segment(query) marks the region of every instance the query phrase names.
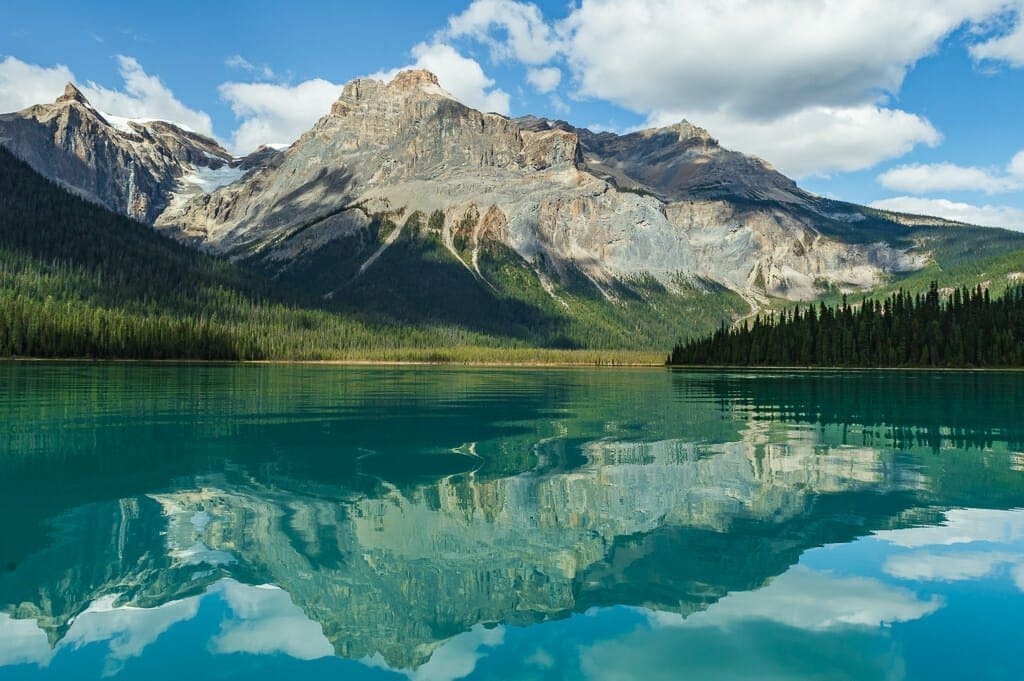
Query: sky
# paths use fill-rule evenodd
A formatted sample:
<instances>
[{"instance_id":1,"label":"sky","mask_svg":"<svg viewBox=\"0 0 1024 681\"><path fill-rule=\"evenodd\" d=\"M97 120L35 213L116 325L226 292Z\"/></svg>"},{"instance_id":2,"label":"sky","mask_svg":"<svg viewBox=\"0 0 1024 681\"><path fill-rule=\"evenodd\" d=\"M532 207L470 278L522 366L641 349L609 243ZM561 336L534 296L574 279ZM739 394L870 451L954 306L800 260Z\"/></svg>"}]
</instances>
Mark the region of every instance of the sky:
<instances>
[{"instance_id":1,"label":"sky","mask_svg":"<svg viewBox=\"0 0 1024 681\"><path fill-rule=\"evenodd\" d=\"M96 108L123 117L168 119L212 136L240 155L263 143L289 144L326 112L346 81L359 77L391 78L402 67L434 70L443 86L469 106L514 116L530 113L569 121L576 126L621 133L688 120L709 130L724 146L762 157L811 191L843 200L1024 231L1024 0L591 0L536 2L500 0L337 2L221 1L158 3L98 1L7 3L0 32L0 112L54 100L69 80L79 85Z\"/></svg>"}]
</instances>

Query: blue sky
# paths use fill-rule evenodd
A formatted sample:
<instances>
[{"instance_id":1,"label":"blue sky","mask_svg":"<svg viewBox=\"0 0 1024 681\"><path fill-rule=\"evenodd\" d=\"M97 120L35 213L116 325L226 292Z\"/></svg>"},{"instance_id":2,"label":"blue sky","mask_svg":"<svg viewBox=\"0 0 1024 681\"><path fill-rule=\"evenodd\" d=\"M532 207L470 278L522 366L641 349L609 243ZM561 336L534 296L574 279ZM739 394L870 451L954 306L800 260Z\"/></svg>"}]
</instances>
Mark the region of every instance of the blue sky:
<instances>
[{"instance_id":1,"label":"blue sky","mask_svg":"<svg viewBox=\"0 0 1024 681\"><path fill-rule=\"evenodd\" d=\"M448 0L439 2L179 2L174 4L94 2L11 3L0 31L0 110L12 110L56 97L66 80L74 79L97 107L116 115L171 119L212 135L240 153L263 143L289 143L326 111L347 79L369 75L387 78L399 68L416 65L436 71L445 87L469 105L513 115L529 113L563 118L579 126L624 131L686 119L707 128L727 146L764 157L812 191L842 199L1024 229L1024 43L1023 0L843 0L596 0L523 3L512 0Z\"/></svg>"}]
</instances>

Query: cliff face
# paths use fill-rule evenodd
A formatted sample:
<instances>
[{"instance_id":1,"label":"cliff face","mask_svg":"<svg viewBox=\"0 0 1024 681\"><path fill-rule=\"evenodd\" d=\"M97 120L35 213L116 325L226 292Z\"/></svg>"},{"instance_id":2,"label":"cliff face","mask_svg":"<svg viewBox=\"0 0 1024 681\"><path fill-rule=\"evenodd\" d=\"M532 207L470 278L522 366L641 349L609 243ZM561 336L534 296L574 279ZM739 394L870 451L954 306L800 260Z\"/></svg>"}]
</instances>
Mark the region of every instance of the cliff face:
<instances>
[{"instance_id":1,"label":"cliff face","mask_svg":"<svg viewBox=\"0 0 1024 681\"><path fill-rule=\"evenodd\" d=\"M892 273L918 269L928 261L926 251L910 252L903 225L879 212L824 200L805 191L760 159L722 148L708 132L688 122L622 135L599 133L536 117L512 119L467 108L442 89L429 71L405 71L388 83L364 79L350 81L329 112L287 150L263 148L243 159L235 158L214 141L162 121L129 121L98 112L73 85L54 103L0 116L1 141L40 172L121 213L140 219L202 248L256 264L274 276L308 270L335 273L294 282L330 299L388 259L380 256L397 241L434 235L453 265L466 268L481 285L494 287L480 267L481 254L492 244L509 249L514 264L562 305L557 290L582 280L594 296L615 302L639 278L652 277L671 293L715 283L752 301L768 296L810 300L827 287L870 288ZM409 226L414 215L429 229ZM861 223L875 227L858 235ZM398 229L381 230L382 220Z\"/></svg>"},{"instance_id":2,"label":"cliff face","mask_svg":"<svg viewBox=\"0 0 1024 681\"><path fill-rule=\"evenodd\" d=\"M73 84L68 84L63 95L51 104L37 105L16 113L0 115L0 141L41 174L115 211L152 224L173 201L216 188L245 174L240 162L213 140L164 121L124 119L96 110Z\"/></svg>"},{"instance_id":3,"label":"cliff face","mask_svg":"<svg viewBox=\"0 0 1024 681\"><path fill-rule=\"evenodd\" d=\"M159 216L157 225L201 241L211 250L241 254L256 252L281 264L312 255L329 243L366 230L370 214L387 213L399 223L412 212L444 214L439 234L454 256L474 270L481 241L494 240L507 245L530 264L543 263L558 279L568 268L581 270L601 291L610 290L612 282L649 273L663 283L708 279L745 294L812 298L823 285L873 286L888 272L919 268L925 260L886 243L850 244L827 237L814 223L836 219L822 216L818 200L761 161L720 147L707 132L688 123L621 136L578 129L563 123L534 118L511 119L466 108L441 89L432 73L413 71L401 73L390 83L359 79L348 84L330 112L286 152L279 163ZM471 245L464 253L453 246L462 229Z\"/></svg>"}]
</instances>

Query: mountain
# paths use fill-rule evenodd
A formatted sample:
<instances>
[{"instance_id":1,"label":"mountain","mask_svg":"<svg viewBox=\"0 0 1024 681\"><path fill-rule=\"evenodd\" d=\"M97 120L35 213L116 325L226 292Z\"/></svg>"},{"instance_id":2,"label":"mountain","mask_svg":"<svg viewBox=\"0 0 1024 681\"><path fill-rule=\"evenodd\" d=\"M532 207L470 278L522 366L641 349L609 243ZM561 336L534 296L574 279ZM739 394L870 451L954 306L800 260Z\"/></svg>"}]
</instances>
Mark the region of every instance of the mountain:
<instances>
[{"instance_id":1,"label":"mountain","mask_svg":"<svg viewBox=\"0 0 1024 681\"><path fill-rule=\"evenodd\" d=\"M116 211L136 218L177 239L309 296L320 305L369 323L453 329L515 344L567 347L659 349L773 305L877 288L920 276L943 281L947 275L984 282L984 260L1024 250L1022 234L882 211L815 196L759 159L723 148L708 132L688 122L624 135L600 133L537 117L509 118L468 108L445 91L428 71L402 71L389 83L365 79L350 81L327 114L286 150L263 148L244 158L234 158L215 141L159 121L124 121L95 110L73 85L55 102L0 117L0 139L42 174Z\"/></svg>"},{"instance_id":2,"label":"mountain","mask_svg":"<svg viewBox=\"0 0 1024 681\"><path fill-rule=\"evenodd\" d=\"M762 161L721 148L708 133L688 123L624 136L597 134L541 119L510 119L469 109L447 94L428 71L406 71L387 84L366 79L350 82L330 112L285 152L280 162L160 216L156 224L198 239L214 251L257 257L271 268L286 272L296 260L316 259L336 241L350 241L344 251L362 254L319 291L329 296L374 265L371 258L389 245L383 238L366 243L365 234L375 215L386 216L398 225L410 215L439 216L428 224L456 260L480 278L479 254L490 242L508 247L548 284L563 284L579 273L602 295L615 298L615 285L636 276L651 276L669 288L707 279L742 294L810 298L825 285L874 286L890 273L922 268L926 258L885 242L853 243L828 237L826 223L850 224L867 219L863 213L829 211L829 203L805 192Z\"/></svg>"},{"instance_id":3,"label":"mountain","mask_svg":"<svg viewBox=\"0 0 1024 681\"><path fill-rule=\"evenodd\" d=\"M29 166L0 147L0 356L243 359L348 358L349 353L386 358L392 349L438 348L469 345L494 347L500 340L453 329L416 329L363 322L319 309L316 301L244 269L171 240L147 226L71 194L34 172Z\"/></svg>"},{"instance_id":4,"label":"mountain","mask_svg":"<svg viewBox=\"0 0 1024 681\"><path fill-rule=\"evenodd\" d=\"M214 140L166 121L142 119L127 119L102 112L93 107L79 89L69 82L63 95L51 104L36 105L16 113L0 115L0 139L9 150L27 162L39 173L114 211L151 224L176 200L181 201L198 192L208 191L241 178L257 159L264 161L266 150L250 159L237 159Z\"/></svg>"}]
</instances>

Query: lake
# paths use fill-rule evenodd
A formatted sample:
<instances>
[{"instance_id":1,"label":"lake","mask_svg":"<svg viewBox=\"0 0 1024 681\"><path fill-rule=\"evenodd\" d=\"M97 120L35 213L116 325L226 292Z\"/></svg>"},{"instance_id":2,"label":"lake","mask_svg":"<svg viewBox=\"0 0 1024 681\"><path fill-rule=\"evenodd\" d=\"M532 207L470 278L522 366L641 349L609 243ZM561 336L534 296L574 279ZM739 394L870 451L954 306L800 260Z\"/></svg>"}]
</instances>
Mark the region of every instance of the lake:
<instances>
[{"instance_id":1,"label":"lake","mask_svg":"<svg viewBox=\"0 0 1024 681\"><path fill-rule=\"evenodd\" d=\"M641 370L52 363L2 363L0 375L0 679L675 679L1024 679L1020 643L1024 616L1024 374L953 372L702 372Z\"/></svg>"}]
</instances>

